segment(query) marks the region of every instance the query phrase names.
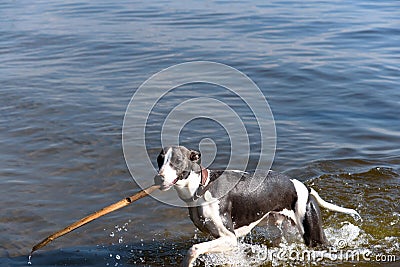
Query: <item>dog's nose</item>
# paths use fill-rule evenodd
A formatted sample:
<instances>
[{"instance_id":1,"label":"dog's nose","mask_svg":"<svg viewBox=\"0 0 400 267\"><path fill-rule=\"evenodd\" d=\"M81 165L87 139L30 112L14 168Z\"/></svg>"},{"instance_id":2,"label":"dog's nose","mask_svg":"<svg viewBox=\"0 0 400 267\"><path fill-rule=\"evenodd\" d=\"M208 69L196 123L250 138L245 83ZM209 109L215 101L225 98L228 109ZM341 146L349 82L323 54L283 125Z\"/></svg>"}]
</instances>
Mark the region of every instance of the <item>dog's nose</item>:
<instances>
[{"instance_id":1,"label":"dog's nose","mask_svg":"<svg viewBox=\"0 0 400 267\"><path fill-rule=\"evenodd\" d=\"M163 182L163 177L158 174L154 177L154 183L158 185L161 185Z\"/></svg>"}]
</instances>

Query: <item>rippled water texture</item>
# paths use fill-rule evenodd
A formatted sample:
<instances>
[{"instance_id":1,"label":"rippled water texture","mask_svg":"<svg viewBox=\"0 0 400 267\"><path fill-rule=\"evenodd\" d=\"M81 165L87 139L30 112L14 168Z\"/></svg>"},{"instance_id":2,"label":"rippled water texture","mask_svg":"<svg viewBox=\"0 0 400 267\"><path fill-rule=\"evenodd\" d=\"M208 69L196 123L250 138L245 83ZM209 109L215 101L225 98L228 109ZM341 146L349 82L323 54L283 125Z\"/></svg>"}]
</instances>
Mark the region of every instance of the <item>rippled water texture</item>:
<instances>
[{"instance_id":1,"label":"rippled water texture","mask_svg":"<svg viewBox=\"0 0 400 267\"><path fill-rule=\"evenodd\" d=\"M358 210L363 218L362 222L354 221L351 217L323 210L324 227L333 249L338 249L340 239L345 241L345 249L372 255L396 255L399 262L400 114L400 5L398 1L253 1L246 3L231 1L144 1L6 1L0 2L0 175L1 181L0 208L0 266L26 266L29 252L33 245L51 233L100 208L132 194L138 190L125 164L121 144L121 134L124 112L135 90L153 74L174 64L196 60L216 61L232 66L249 76L260 88L271 106L277 129L277 150L272 168L297 178L312 186L328 201ZM55 241L32 257L32 266L174 266L180 262L190 245L208 238L195 231L185 209L171 207L147 197L124 209L108 215ZM269 259L267 254L281 250L303 252L307 249L294 237L294 242L279 241L279 230L264 224L243 240L237 251L221 255L214 254L202 256L197 262L200 267L226 262L237 266L304 265L304 261ZM165 112L187 97L208 96L235 105L235 100L222 88L192 85L174 91L164 97L149 118L147 151L137 151L145 157L149 154L154 160L160 148L159 129ZM209 137L217 144L220 155L212 164L212 168L222 168L230 151L226 133L201 120L183 129L181 140L184 145L197 149L199 140ZM327 257L322 261L312 260L312 265L376 266L376 262L365 260L332 260ZM255 132L249 132L253 148L257 151L260 141ZM233 155L237 161L247 155ZM144 167L143 163L137 161L137 168ZM246 119L246 109L240 110Z\"/></svg>"}]
</instances>

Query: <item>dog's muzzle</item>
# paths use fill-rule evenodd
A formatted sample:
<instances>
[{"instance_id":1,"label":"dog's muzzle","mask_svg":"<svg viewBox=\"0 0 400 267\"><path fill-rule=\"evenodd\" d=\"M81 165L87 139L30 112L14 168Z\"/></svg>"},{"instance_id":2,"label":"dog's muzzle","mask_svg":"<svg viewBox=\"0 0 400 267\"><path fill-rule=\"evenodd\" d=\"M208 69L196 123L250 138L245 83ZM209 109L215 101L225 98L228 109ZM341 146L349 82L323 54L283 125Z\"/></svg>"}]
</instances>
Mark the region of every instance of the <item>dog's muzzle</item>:
<instances>
[{"instance_id":1,"label":"dog's muzzle","mask_svg":"<svg viewBox=\"0 0 400 267\"><path fill-rule=\"evenodd\" d=\"M163 176L162 176L158 174L154 177L154 183L161 186L160 189L162 191L166 191L172 187L179 179L177 178L171 183L170 184L166 184Z\"/></svg>"}]
</instances>

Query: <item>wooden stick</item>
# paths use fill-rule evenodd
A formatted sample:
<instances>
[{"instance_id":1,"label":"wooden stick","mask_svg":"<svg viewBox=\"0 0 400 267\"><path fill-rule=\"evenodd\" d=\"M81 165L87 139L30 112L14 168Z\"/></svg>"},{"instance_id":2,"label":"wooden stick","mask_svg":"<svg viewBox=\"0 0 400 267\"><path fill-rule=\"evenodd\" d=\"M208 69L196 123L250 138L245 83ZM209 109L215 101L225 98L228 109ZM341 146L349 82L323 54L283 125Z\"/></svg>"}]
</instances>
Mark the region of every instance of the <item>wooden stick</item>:
<instances>
[{"instance_id":1,"label":"wooden stick","mask_svg":"<svg viewBox=\"0 0 400 267\"><path fill-rule=\"evenodd\" d=\"M161 187L158 185L153 185L141 191L130 197L128 197L108 206L85 217L75 222L61 230L54 233L43 240L32 248L30 255L37 250L45 246L49 243L58 238L86 224L98 218L111 212L122 208L148 195L152 192Z\"/></svg>"}]
</instances>

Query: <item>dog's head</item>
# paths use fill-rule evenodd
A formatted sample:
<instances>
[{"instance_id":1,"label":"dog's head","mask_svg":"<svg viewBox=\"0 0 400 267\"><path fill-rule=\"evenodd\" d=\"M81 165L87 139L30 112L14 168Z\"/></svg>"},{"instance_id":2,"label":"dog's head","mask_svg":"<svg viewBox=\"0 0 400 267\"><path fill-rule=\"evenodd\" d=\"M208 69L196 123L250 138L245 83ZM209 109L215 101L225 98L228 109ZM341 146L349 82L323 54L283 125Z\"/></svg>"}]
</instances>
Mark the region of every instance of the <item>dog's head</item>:
<instances>
[{"instance_id":1,"label":"dog's head","mask_svg":"<svg viewBox=\"0 0 400 267\"><path fill-rule=\"evenodd\" d=\"M173 146L162 149L157 159L157 163L159 168L159 172L155 179L157 184L161 184L161 190L165 191L169 189L179 181L187 179L191 171L201 171L200 162L201 156L200 152L190 150L183 146Z\"/></svg>"}]
</instances>

